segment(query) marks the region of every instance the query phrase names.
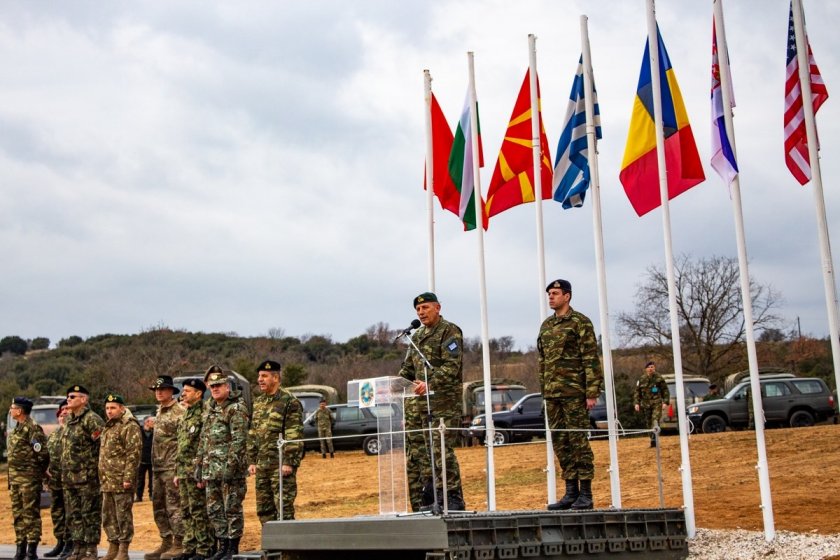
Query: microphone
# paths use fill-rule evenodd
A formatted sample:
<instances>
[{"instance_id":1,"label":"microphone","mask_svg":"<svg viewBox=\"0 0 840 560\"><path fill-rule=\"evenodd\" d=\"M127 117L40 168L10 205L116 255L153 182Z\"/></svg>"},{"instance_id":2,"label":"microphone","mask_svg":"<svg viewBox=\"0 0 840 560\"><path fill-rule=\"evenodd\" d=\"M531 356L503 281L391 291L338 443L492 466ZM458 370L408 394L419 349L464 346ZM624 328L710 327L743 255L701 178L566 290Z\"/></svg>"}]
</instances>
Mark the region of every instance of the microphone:
<instances>
[{"instance_id":1,"label":"microphone","mask_svg":"<svg viewBox=\"0 0 840 560\"><path fill-rule=\"evenodd\" d=\"M404 336L408 334L413 330L420 327L422 323L418 319L414 319L411 323L410 326L402 330L394 340L395 342Z\"/></svg>"}]
</instances>

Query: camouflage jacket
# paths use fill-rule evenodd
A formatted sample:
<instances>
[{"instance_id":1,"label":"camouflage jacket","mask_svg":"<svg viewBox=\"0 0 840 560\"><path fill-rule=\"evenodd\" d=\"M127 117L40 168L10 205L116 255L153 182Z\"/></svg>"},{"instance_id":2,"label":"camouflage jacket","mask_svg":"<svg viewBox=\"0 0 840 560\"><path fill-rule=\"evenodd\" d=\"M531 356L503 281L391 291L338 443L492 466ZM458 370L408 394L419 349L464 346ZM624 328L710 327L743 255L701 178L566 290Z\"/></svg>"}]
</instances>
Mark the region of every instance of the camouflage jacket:
<instances>
[{"instance_id":1,"label":"camouflage jacket","mask_svg":"<svg viewBox=\"0 0 840 560\"><path fill-rule=\"evenodd\" d=\"M123 415L115 419L109 419L105 424L100 439L99 469L100 487L101 492L129 493L135 491L136 481L142 447L141 428L131 412L126 409ZM123 482L128 482L132 485L126 490L123 486Z\"/></svg>"},{"instance_id":2,"label":"camouflage jacket","mask_svg":"<svg viewBox=\"0 0 840 560\"><path fill-rule=\"evenodd\" d=\"M633 399L634 405L649 406L656 404L668 403L670 399L669 390L667 384L661 375L654 372L651 376L644 372L637 381L633 394Z\"/></svg>"},{"instance_id":3,"label":"camouflage jacket","mask_svg":"<svg viewBox=\"0 0 840 560\"><path fill-rule=\"evenodd\" d=\"M545 398L576 397L584 394L588 398L597 398L602 391L603 375L598 355L598 347L592 323L586 316L570 308L566 315L559 317L552 313L541 325L537 341L540 388Z\"/></svg>"},{"instance_id":4,"label":"camouflage jacket","mask_svg":"<svg viewBox=\"0 0 840 560\"><path fill-rule=\"evenodd\" d=\"M201 400L187 408L178 425L177 438L177 454L175 476L182 478L192 478L195 474L195 466L205 413L205 401Z\"/></svg>"},{"instance_id":5,"label":"camouflage jacket","mask_svg":"<svg viewBox=\"0 0 840 560\"><path fill-rule=\"evenodd\" d=\"M49 476L48 485L51 490L62 490L61 477L61 453L62 447L61 440L64 430L64 425L59 425L48 438L47 445L50 457L50 461L48 471Z\"/></svg>"},{"instance_id":6,"label":"camouflage jacket","mask_svg":"<svg viewBox=\"0 0 840 560\"><path fill-rule=\"evenodd\" d=\"M205 415L196 462L198 467L195 479L204 480L233 480L245 478L247 469L246 458L246 444L248 433L248 412L245 404L238 395L231 393L230 397L220 404L211 399Z\"/></svg>"},{"instance_id":7,"label":"camouflage jacket","mask_svg":"<svg viewBox=\"0 0 840 560\"><path fill-rule=\"evenodd\" d=\"M100 436L104 422L101 417L86 406L78 415L72 412L66 417L61 446L61 469L62 483L65 489L76 486L83 486L87 484L95 484L98 488L98 461L100 446Z\"/></svg>"},{"instance_id":8,"label":"camouflage jacket","mask_svg":"<svg viewBox=\"0 0 840 560\"><path fill-rule=\"evenodd\" d=\"M257 465L263 468L275 468L279 465L278 440L282 434L283 440L297 440L303 438L303 409L300 401L285 389L279 388L274 395L261 394L254 399L252 425L248 435L247 455L249 464ZM283 464L295 467L299 466L303 452L303 442L286 443L283 449Z\"/></svg>"},{"instance_id":9,"label":"camouflage jacket","mask_svg":"<svg viewBox=\"0 0 840 560\"><path fill-rule=\"evenodd\" d=\"M433 410L438 411L444 410L453 414L461 414L461 404L463 377L462 373L463 337L461 329L456 325L440 317L439 323L431 327L422 326L412 336L412 340L429 361L433 368L428 374L428 390L434 393L430 399ZM424 381L424 363L413 347L409 347L399 372L400 376L412 381Z\"/></svg>"},{"instance_id":10,"label":"camouflage jacket","mask_svg":"<svg viewBox=\"0 0 840 560\"><path fill-rule=\"evenodd\" d=\"M7 438L8 474L9 484L15 484L29 482L41 482L45 476L49 461L49 454L47 444L47 438L42 428L31 417L27 417L24 421L17 424Z\"/></svg>"},{"instance_id":11,"label":"camouflage jacket","mask_svg":"<svg viewBox=\"0 0 840 560\"><path fill-rule=\"evenodd\" d=\"M152 461L154 473L173 471L176 466L176 457L178 448L177 435L178 424L185 411L177 399L168 405L159 405L155 419L152 449Z\"/></svg>"},{"instance_id":12,"label":"camouflage jacket","mask_svg":"<svg viewBox=\"0 0 840 560\"><path fill-rule=\"evenodd\" d=\"M330 409L326 408L322 409L319 407L315 413L315 419L318 429L327 429L332 427L334 420Z\"/></svg>"}]
</instances>

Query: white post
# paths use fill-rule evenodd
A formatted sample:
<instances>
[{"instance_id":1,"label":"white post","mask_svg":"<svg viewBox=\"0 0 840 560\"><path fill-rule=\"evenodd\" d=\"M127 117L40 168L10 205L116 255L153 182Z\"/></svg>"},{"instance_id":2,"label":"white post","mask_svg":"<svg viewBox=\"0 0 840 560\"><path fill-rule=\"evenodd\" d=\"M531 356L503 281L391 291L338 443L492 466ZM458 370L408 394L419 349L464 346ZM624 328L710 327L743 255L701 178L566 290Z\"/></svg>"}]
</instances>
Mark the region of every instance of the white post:
<instances>
[{"instance_id":1,"label":"white post","mask_svg":"<svg viewBox=\"0 0 840 560\"><path fill-rule=\"evenodd\" d=\"M426 112L425 118L426 132L426 202L428 237L428 288L430 292L435 292L435 262L434 229L434 158L432 124L432 105L431 100L432 96L430 72L427 68L424 72L424 93Z\"/></svg>"},{"instance_id":2,"label":"white post","mask_svg":"<svg viewBox=\"0 0 840 560\"><path fill-rule=\"evenodd\" d=\"M755 430L758 459L756 467L758 473L765 539L769 543L775 538L774 517L764 430L764 423L758 420L763 418L756 347L754 332L754 324L744 226L739 180L740 173L735 176L731 186L739 266L740 286L743 306L751 387L752 404L756 418ZM730 81L729 61L722 7L722 0L713 0L715 32L720 73L720 84L726 132L733 154L737 160L731 98L732 87Z\"/></svg>"},{"instance_id":3,"label":"white post","mask_svg":"<svg viewBox=\"0 0 840 560\"><path fill-rule=\"evenodd\" d=\"M611 507L621 509L621 496L617 441L617 424L610 336L610 329L605 268L605 260L601 208L596 129L594 118L594 92L590 45L588 35L588 17L581 14L580 19L583 67L583 81L586 116L586 134L590 173L590 190L592 198L593 218L593 230L595 239L596 259L596 269L598 280L599 313L603 360L608 427L610 462L610 471Z\"/></svg>"},{"instance_id":4,"label":"white post","mask_svg":"<svg viewBox=\"0 0 840 560\"><path fill-rule=\"evenodd\" d=\"M687 431L685 396L682 367L680 338L673 253L671 234L666 160L665 155L660 76L659 45L654 4L654 0L646 0L649 54L657 149L657 159L664 235L671 333L678 409L678 420L681 457L681 473L687 536L692 539L696 534L693 493Z\"/></svg>"},{"instance_id":5,"label":"white post","mask_svg":"<svg viewBox=\"0 0 840 560\"><path fill-rule=\"evenodd\" d=\"M803 11L801 0L792 0L794 24L802 101L811 169L821 257L822 263L824 287L834 368L836 389L840 392L840 333L838 329L838 301L833 263L831 252L820 166L816 125L814 113L810 77L810 59Z\"/></svg>"},{"instance_id":6,"label":"white post","mask_svg":"<svg viewBox=\"0 0 840 560\"><path fill-rule=\"evenodd\" d=\"M493 440L495 431L493 426L492 409L492 399L489 342L489 332L487 306L487 297L484 252L484 240L483 213L480 180L478 119L474 72L474 56L472 52L468 52L469 77L470 119L473 161L474 191L474 205L478 243L480 288L481 330L486 424L487 476L487 502L489 511L496 510L494 451Z\"/></svg>"}]
</instances>

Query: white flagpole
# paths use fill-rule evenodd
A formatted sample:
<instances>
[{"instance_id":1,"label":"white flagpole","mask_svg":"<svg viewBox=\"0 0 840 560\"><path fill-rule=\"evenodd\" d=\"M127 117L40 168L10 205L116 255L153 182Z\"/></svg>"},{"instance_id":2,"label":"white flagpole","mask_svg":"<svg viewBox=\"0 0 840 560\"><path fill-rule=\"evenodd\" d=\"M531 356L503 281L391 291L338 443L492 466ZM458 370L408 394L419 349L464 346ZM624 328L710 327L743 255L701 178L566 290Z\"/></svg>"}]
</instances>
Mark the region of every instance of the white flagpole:
<instances>
[{"instance_id":1,"label":"white flagpole","mask_svg":"<svg viewBox=\"0 0 840 560\"><path fill-rule=\"evenodd\" d=\"M590 46L588 34L588 19L586 15L580 15L583 68L583 81L586 118L586 133L590 175L590 190L592 198L593 220L595 242L600 322L608 429L610 462L609 467L612 508L621 509L621 495L617 440L617 426L613 366L611 354L610 328L605 270L605 259L600 194L600 189L594 108L594 93Z\"/></svg>"},{"instance_id":2,"label":"white flagpole","mask_svg":"<svg viewBox=\"0 0 840 560\"><path fill-rule=\"evenodd\" d=\"M685 393L683 378L675 277L673 252L671 234L666 160L665 156L660 77L659 72L660 66L657 28L655 15L654 0L647 0L647 19L650 66L655 123L658 171L664 235L671 333L678 411L678 419L681 459L680 471L682 479L683 499L687 536L692 539L696 534L693 493L686 420Z\"/></svg>"},{"instance_id":3,"label":"white flagpole","mask_svg":"<svg viewBox=\"0 0 840 560\"><path fill-rule=\"evenodd\" d=\"M824 198L819 157L818 142L810 79L810 62L803 10L801 0L793 0L793 14L801 91L813 187L823 273L824 288L828 318L836 387L840 391L840 336L838 316L838 301Z\"/></svg>"},{"instance_id":4,"label":"white flagpole","mask_svg":"<svg viewBox=\"0 0 840 560\"><path fill-rule=\"evenodd\" d=\"M751 398L756 420L755 431L758 459L756 469L758 473L765 538L770 543L775 537L775 529L773 507L764 430L764 422L757 420L763 418L757 356L754 332L754 324L744 226L739 179L740 173L735 176L731 186L739 266L740 285L742 298L750 376ZM733 154L737 160L732 110L730 70L723 14L722 0L713 0L713 7L718 59L720 70L720 84L726 132Z\"/></svg>"},{"instance_id":5,"label":"white flagpole","mask_svg":"<svg viewBox=\"0 0 840 560\"><path fill-rule=\"evenodd\" d=\"M528 34L529 48L529 84L530 90L534 187L536 217L537 251L537 290L539 306L539 324L548 316L547 298L545 294L546 278L545 262L542 189L541 172L541 154L540 105L538 93L536 59L536 35ZM547 466L547 496L549 504L556 502L556 472L552 438L547 435L546 440Z\"/></svg>"},{"instance_id":6,"label":"white flagpole","mask_svg":"<svg viewBox=\"0 0 840 560\"><path fill-rule=\"evenodd\" d=\"M478 242L480 289L481 329L485 407L485 421L486 435L485 439L487 452L487 495L488 511L496 511L494 448L493 441L495 432L492 415L492 400L487 303L486 276L485 271L483 213L480 180L479 147L479 132L474 70L474 57L473 52L468 52L469 76L470 120L473 162L474 192L474 205Z\"/></svg>"},{"instance_id":7,"label":"white flagpole","mask_svg":"<svg viewBox=\"0 0 840 560\"><path fill-rule=\"evenodd\" d=\"M428 288L430 292L435 292L435 257L434 234L434 170L432 120L431 113L432 108L431 99L432 95L431 84L432 80L429 69L424 69L424 81L426 116L425 120L426 130L426 193L428 240Z\"/></svg>"}]
</instances>

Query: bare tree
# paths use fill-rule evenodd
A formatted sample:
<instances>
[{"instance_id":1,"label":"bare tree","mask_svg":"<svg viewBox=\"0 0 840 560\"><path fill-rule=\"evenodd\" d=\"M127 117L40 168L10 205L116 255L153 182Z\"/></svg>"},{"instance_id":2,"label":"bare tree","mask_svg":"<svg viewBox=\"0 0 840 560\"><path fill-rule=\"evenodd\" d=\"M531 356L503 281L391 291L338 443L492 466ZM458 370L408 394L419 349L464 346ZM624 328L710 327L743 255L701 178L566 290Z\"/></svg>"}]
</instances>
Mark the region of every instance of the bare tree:
<instances>
[{"instance_id":1,"label":"bare tree","mask_svg":"<svg viewBox=\"0 0 840 560\"><path fill-rule=\"evenodd\" d=\"M695 261L683 254L674 265L677 293L677 312L679 317L681 342L686 372L709 376L721 373L744 361L745 326L737 259L717 256ZM645 280L638 287L636 305L633 313L620 313L617 322L619 332L627 345L652 346L660 355L671 356L671 333L668 306L667 276L664 269L652 266L647 269ZM755 328L756 332L777 327L780 318L773 313L781 302L781 295L770 286L761 284L751 279L750 286Z\"/></svg>"}]
</instances>

